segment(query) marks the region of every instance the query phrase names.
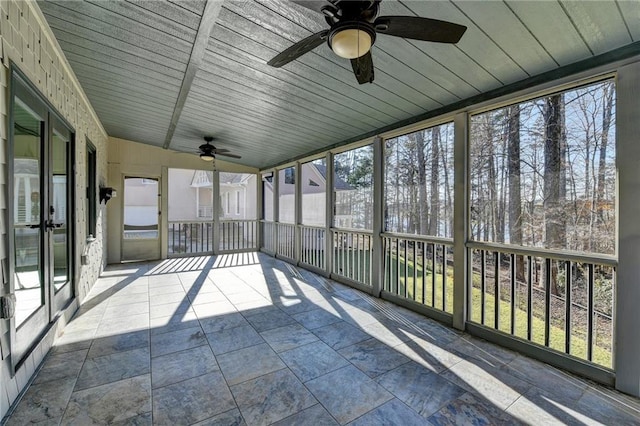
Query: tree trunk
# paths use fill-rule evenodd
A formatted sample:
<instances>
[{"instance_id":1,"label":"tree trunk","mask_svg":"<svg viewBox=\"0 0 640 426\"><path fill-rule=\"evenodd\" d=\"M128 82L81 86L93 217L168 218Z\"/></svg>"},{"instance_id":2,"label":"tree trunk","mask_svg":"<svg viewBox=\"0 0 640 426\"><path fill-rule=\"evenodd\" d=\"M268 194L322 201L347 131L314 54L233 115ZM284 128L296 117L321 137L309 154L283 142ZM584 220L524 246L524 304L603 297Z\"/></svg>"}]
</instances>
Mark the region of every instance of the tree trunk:
<instances>
[{"instance_id":1,"label":"tree trunk","mask_svg":"<svg viewBox=\"0 0 640 426\"><path fill-rule=\"evenodd\" d=\"M605 86L604 91L602 126L602 132L599 156L597 192L597 218L600 223L604 223L603 211L605 200L604 188L605 188L606 159L608 144L608 134L611 126L611 122L613 105L613 88L610 86Z\"/></svg>"},{"instance_id":2,"label":"tree trunk","mask_svg":"<svg viewBox=\"0 0 640 426\"><path fill-rule=\"evenodd\" d=\"M544 172L544 183L543 187L544 199L543 203L545 214L545 242L547 247L553 249L564 248L566 241L566 219L564 211L564 197L567 189L560 187L566 181L565 172L565 164L562 154L567 150L563 146L564 121L563 110L563 95L554 95L544 99L543 115L545 126ZM554 267L552 271L551 290L552 294L558 295L558 289L556 281L558 269Z\"/></svg>"},{"instance_id":3,"label":"tree trunk","mask_svg":"<svg viewBox=\"0 0 640 426\"><path fill-rule=\"evenodd\" d=\"M440 202L439 185L439 173L438 169L440 142L440 128L437 127L432 128L431 165L431 201L429 219L429 235L434 236L438 236L438 227Z\"/></svg>"},{"instance_id":4,"label":"tree trunk","mask_svg":"<svg viewBox=\"0 0 640 426\"><path fill-rule=\"evenodd\" d=\"M520 141L520 110L518 105L508 108L508 134L507 142L509 201L509 235L510 243L518 245L522 245L522 208L521 185ZM516 278L519 280L524 280L525 276L523 256L516 256Z\"/></svg>"},{"instance_id":5,"label":"tree trunk","mask_svg":"<svg viewBox=\"0 0 640 426\"><path fill-rule=\"evenodd\" d=\"M418 160L418 181L419 191L418 195L419 233L422 235L426 235L428 230L428 206L429 204L427 198L428 197L426 185L426 163L425 152L426 144L424 136L424 131L416 132L416 145Z\"/></svg>"}]
</instances>

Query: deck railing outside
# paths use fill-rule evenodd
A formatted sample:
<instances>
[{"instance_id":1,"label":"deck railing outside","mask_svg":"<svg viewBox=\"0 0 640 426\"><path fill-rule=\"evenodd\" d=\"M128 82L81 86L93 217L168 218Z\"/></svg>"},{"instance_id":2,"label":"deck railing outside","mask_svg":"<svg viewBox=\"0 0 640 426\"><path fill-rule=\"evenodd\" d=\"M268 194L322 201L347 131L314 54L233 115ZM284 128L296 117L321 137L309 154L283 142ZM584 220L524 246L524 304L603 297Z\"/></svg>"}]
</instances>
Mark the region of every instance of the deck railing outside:
<instances>
[{"instance_id":1,"label":"deck railing outside","mask_svg":"<svg viewBox=\"0 0 640 426\"><path fill-rule=\"evenodd\" d=\"M214 249L213 238L214 234L213 229L213 224L211 221L185 222L180 221L178 222L168 222L168 255L199 254L212 253Z\"/></svg>"},{"instance_id":2,"label":"deck railing outside","mask_svg":"<svg viewBox=\"0 0 640 426\"><path fill-rule=\"evenodd\" d=\"M257 250L257 220L222 220L219 225L219 248L221 252L238 251Z\"/></svg>"},{"instance_id":3,"label":"deck railing outside","mask_svg":"<svg viewBox=\"0 0 640 426\"><path fill-rule=\"evenodd\" d=\"M612 258L536 249L516 248L484 243L469 243L470 250L472 293L469 298L470 321L608 368L612 368L613 350L613 295L615 291L615 273L617 262Z\"/></svg>"},{"instance_id":4,"label":"deck railing outside","mask_svg":"<svg viewBox=\"0 0 640 426\"><path fill-rule=\"evenodd\" d=\"M433 238L400 234L384 233L383 237L384 281L383 289L388 292L400 297L449 313L453 313L453 239Z\"/></svg>"}]
</instances>

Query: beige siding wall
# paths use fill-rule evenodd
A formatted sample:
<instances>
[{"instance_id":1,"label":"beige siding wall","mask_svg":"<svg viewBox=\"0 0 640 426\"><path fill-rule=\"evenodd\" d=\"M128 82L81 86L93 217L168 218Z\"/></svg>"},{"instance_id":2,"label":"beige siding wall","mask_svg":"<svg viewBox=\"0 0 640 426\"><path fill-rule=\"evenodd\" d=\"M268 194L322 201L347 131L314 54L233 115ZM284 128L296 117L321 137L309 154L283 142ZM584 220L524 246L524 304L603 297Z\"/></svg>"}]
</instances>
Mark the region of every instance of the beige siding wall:
<instances>
[{"instance_id":1,"label":"beige siding wall","mask_svg":"<svg viewBox=\"0 0 640 426\"><path fill-rule=\"evenodd\" d=\"M97 149L98 167L98 183L105 184L107 172L106 152L107 136L62 53L50 29L35 2L1 0L0 5L0 56L2 60L0 67L0 234L0 260L1 278L0 294L5 295L11 292L10 281L11 273L8 269L7 231L6 214L11 202L7 197L7 139L9 134L8 121L10 70L11 63L21 70L56 109L72 126L75 132L76 180L75 214L76 226L75 244L76 250L76 293L78 301L82 301L99 275L106 258L105 243L102 236L105 232L104 205L98 208L97 241L86 248L86 212L85 199L86 173L86 138L90 139ZM10 321L0 319L0 418L4 416L46 354L71 313L69 309L30 355L14 376L12 370L10 339ZM80 266L80 255L87 249L89 265Z\"/></svg>"}]
</instances>

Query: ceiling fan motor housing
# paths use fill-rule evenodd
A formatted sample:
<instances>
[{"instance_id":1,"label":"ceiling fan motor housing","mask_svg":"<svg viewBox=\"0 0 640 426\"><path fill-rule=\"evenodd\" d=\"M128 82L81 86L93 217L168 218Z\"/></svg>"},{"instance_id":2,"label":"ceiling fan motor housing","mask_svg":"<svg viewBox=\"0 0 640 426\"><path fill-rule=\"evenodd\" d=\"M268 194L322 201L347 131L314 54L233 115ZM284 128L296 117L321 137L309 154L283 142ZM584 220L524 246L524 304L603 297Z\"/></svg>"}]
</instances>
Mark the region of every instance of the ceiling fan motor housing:
<instances>
[{"instance_id":1,"label":"ceiling fan motor housing","mask_svg":"<svg viewBox=\"0 0 640 426\"><path fill-rule=\"evenodd\" d=\"M370 23L361 21L346 21L335 24L331 29L327 38L329 47L339 56L349 59L355 59L367 53L376 41L376 32L374 27Z\"/></svg>"}]
</instances>

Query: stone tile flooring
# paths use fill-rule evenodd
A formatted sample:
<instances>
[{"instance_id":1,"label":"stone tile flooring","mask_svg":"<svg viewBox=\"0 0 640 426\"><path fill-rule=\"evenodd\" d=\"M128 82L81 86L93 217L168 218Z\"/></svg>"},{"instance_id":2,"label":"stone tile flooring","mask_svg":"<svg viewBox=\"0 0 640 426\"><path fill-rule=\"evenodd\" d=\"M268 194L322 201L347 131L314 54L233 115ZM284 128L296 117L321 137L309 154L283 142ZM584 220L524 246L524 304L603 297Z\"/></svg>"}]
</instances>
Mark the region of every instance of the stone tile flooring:
<instances>
[{"instance_id":1,"label":"stone tile flooring","mask_svg":"<svg viewBox=\"0 0 640 426\"><path fill-rule=\"evenodd\" d=\"M14 426L30 423L62 424L253 425L383 425L596 424L623 425L640 424L640 401L577 378L517 354L450 329L417 314L261 254L179 259L108 267L58 341L7 423Z\"/></svg>"}]
</instances>

